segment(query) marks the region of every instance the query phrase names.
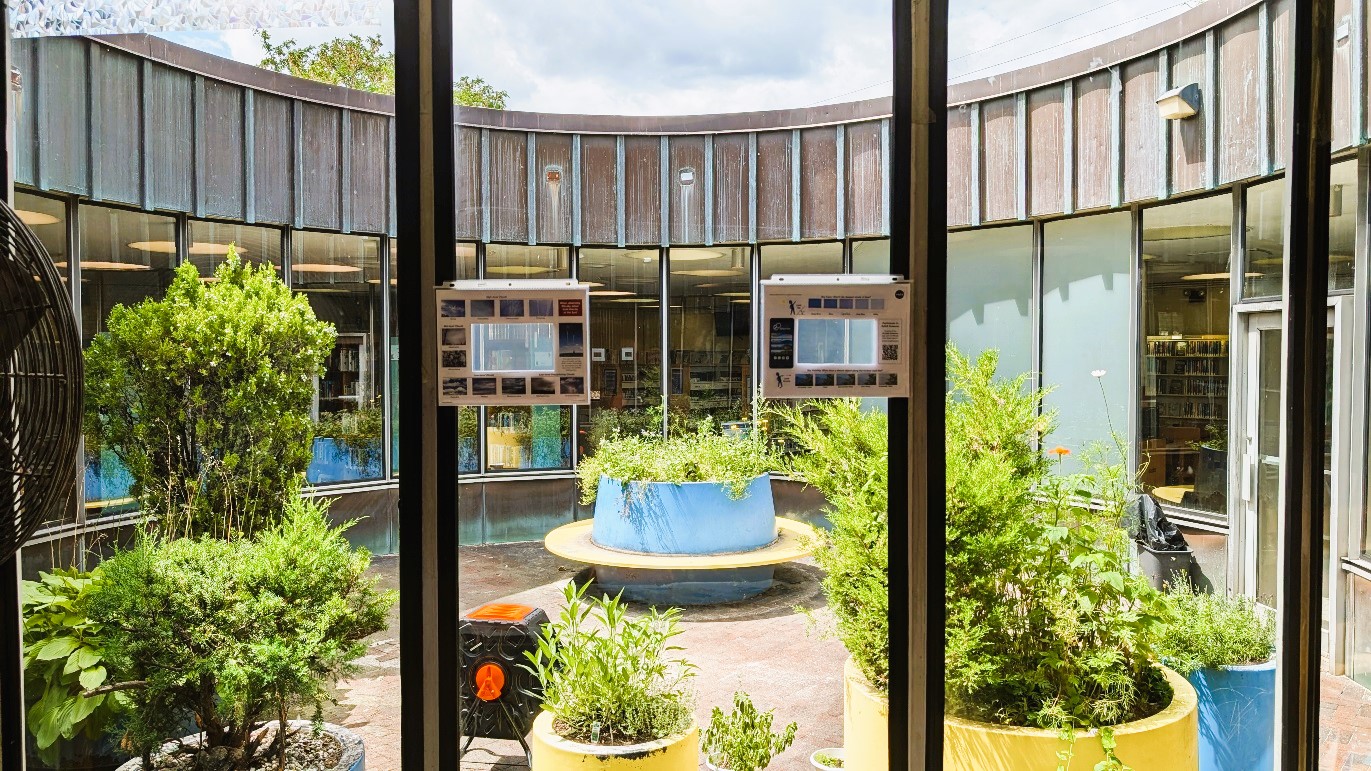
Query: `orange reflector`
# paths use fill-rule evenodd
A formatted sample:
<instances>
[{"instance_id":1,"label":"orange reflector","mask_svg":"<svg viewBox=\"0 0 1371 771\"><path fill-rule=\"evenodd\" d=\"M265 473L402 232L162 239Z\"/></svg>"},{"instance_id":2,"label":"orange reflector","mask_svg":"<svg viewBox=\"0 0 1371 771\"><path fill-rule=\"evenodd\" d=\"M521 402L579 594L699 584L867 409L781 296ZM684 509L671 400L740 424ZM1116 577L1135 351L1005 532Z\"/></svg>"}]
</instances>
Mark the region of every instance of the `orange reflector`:
<instances>
[{"instance_id":1,"label":"orange reflector","mask_svg":"<svg viewBox=\"0 0 1371 771\"><path fill-rule=\"evenodd\" d=\"M517 622L522 620L535 611L533 607L519 604L491 603L482 606L466 615L467 619L476 620Z\"/></svg>"},{"instance_id":2,"label":"orange reflector","mask_svg":"<svg viewBox=\"0 0 1371 771\"><path fill-rule=\"evenodd\" d=\"M478 668L474 677L476 688L476 696L483 701L493 701L500 698L505 682L505 673L502 667L494 663L486 663Z\"/></svg>"}]
</instances>

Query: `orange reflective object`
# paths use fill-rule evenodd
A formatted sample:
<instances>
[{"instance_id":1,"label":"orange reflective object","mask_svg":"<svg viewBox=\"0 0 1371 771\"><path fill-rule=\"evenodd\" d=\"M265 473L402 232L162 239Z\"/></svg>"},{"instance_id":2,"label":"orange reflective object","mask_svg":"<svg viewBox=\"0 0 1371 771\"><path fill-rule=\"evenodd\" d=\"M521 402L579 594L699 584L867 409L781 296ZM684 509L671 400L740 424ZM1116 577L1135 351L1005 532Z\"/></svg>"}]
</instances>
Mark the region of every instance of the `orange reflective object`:
<instances>
[{"instance_id":1,"label":"orange reflective object","mask_svg":"<svg viewBox=\"0 0 1371 771\"><path fill-rule=\"evenodd\" d=\"M489 603L478 608L468 614L465 618L473 620L519 622L535 611L533 607L519 604L499 603Z\"/></svg>"},{"instance_id":2,"label":"orange reflective object","mask_svg":"<svg viewBox=\"0 0 1371 771\"><path fill-rule=\"evenodd\" d=\"M495 663L487 663L480 666L475 673L476 696L483 701L493 701L500 698L505 684L505 673L502 667Z\"/></svg>"}]
</instances>

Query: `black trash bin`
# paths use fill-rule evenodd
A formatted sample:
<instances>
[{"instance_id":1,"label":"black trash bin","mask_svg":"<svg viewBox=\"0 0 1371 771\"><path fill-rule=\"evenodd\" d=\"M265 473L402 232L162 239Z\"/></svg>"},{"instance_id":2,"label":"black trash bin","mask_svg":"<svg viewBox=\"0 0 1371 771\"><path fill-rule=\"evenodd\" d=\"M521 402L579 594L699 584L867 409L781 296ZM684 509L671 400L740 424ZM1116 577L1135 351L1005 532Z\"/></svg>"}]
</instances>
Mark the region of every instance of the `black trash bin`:
<instances>
[{"instance_id":1,"label":"black trash bin","mask_svg":"<svg viewBox=\"0 0 1371 771\"><path fill-rule=\"evenodd\" d=\"M1133 536L1137 545L1141 572L1147 577L1154 588L1161 589L1174 582L1178 573L1189 583L1194 584L1193 574L1195 567L1194 553L1175 524L1170 522L1156 500L1151 495L1145 494L1138 498L1133 523Z\"/></svg>"}]
</instances>

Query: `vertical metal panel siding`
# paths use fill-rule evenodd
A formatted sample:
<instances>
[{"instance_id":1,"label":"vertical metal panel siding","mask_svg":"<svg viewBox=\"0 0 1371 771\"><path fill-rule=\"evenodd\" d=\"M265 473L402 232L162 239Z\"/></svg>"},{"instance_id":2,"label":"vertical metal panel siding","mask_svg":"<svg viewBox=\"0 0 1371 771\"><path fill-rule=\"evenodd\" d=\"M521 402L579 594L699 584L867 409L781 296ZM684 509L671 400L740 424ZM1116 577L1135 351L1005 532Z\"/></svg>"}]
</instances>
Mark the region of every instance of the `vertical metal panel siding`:
<instances>
[{"instance_id":1,"label":"vertical metal panel siding","mask_svg":"<svg viewBox=\"0 0 1371 771\"><path fill-rule=\"evenodd\" d=\"M581 138L581 241L588 244L615 244L617 240L616 190L617 140L615 136L600 136L586 135Z\"/></svg>"},{"instance_id":2,"label":"vertical metal panel siding","mask_svg":"<svg viewBox=\"0 0 1371 771\"><path fill-rule=\"evenodd\" d=\"M490 167L488 171L489 181L489 196L490 240L504 242L526 242L528 234L527 187L527 136L524 132L502 131L491 130L488 135Z\"/></svg>"},{"instance_id":3,"label":"vertical metal panel siding","mask_svg":"<svg viewBox=\"0 0 1371 771\"><path fill-rule=\"evenodd\" d=\"M96 45L91 51L99 50L99 56L92 58L92 85L98 83L98 95L92 106L99 116L100 131L93 137L95 154L93 161L100 179L98 194L101 199L136 205L141 203L142 160L143 154L140 95L140 63L138 59Z\"/></svg>"},{"instance_id":4,"label":"vertical metal panel siding","mask_svg":"<svg viewBox=\"0 0 1371 771\"><path fill-rule=\"evenodd\" d=\"M882 215L885 205L885 182L883 178L882 125L880 120L846 125L845 158L846 181L845 210L847 235L855 237L880 235L884 232Z\"/></svg>"},{"instance_id":5,"label":"vertical metal panel siding","mask_svg":"<svg viewBox=\"0 0 1371 771\"><path fill-rule=\"evenodd\" d=\"M293 219L293 175L292 103L287 99L257 91L253 96L254 157L250 159L253 164L254 207L258 222L286 224Z\"/></svg>"},{"instance_id":6,"label":"vertical metal panel siding","mask_svg":"<svg viewBox=\"0 0 1371 771\"><path fill-rule=\"evenodd\" d=\"M750 166L749 159L749 134L722 134L715 136L713 146L713 241L721 243L742 243L748 241L750 228L749 195Z\"/></svg>"},{"instance_id":7,"label":"vertical metal panel siding","mask_svg":"<svg viewBox=\"0 0 1371 771\"><path fill-rule=\"evenodd\" d=\"M1216 96L1219 144L1218 151L1218 182L1224 183L1257 175L1260 171L1260 147L1259 50L1258 15L1252 10L1220 27L1218 31L1219 85Z\"/></svg>"},{"instance_id":8,"label":"vertical metal panel siding","mask_svg":"<svg viewBox=\"0 0 1371 771\"><path fill-rule=\"evenodd\" d=\"M301 120L301 199L297 204L302 226L327 229L340 229L341 223L340 187L341 143L341 110L305 102L300 110Z\"/></svg>"},{"instance_id":9,"label":"vertical metal panel siding","mask_svg":"<svg viewBox=\"0 0 1371 771\"><path fill-rule=\"evenodd\" d=\"M757 241L772 241L789 240L791 233L791 170L792 154L790 146L792 135L789 131L760 132L756 136L756 157Z\"/></svg>"},{"instance_id":10,"label":"vertical metal panel siding","mask_svg":"<svg viewBox=\"0 0 1371 771\"><path fill-rule=\"evenodd\" d=\"M37 45L37 68L40 81L42 112L37 116L38 168L38 185L48 190L88 194L87 154L89 137L88 110L87 40L79 38L46 38Z\"/></svg>"},{"instance_id":11,"label":"vertical metal panel siding","mask_svg":"<svg viewBox=\"0 0 1371 771\"><path fill-rule=\"evenodd\" d=\"M148 102L147 146L145 150L151 162L151 204L155 208L190 212L193 206L194 152L195 145L193 105L194 78L185 72L154 64L146 72L144 99Z\"/></svg>"},{"instance_id":12,"label":"vertical metal panel siding","mask_svg":"<svg viewBox=\"0 0 1371 771\"><path fill-rule=\"evenodd\" d=\"M1199 114L1185 120L1171 121L1172 141L1171 154L1172 192L1180 192L1201 189L1207 185L1205 175L1208 125L1216 117L1201 110ZM1205 46L1205 38L1201 36L1183 42L1172 49L1171 70L1171 81L1174 88L1197 82L1203 90L1207 88Z\"/></svg>"},{"instance_id":13,"label":"vertical metal panel siding","mask_svg":"<svg viewBox=\"0 0 1371 771\"><path fill-rule=\"evenodd\" d=\"M238 86L212 80L204 80L204 102L201 106L201 128L199 160L203 168L199 176L203 183L202 201L205 216L244 219L244 160L243 89Z\"/></svg>"},{"instance_id":14,"label":"vertical metal panel siding","mask_svg":"<svg viewBox=\"0 0 1371 771\"><path fill-rule=\"evenodd\" d=\"M1112 156L1111 105L1110 90L1113 78L1107 69L1076 80L1074 86L1075 102L1073 120L1075 131L1073 172L1076 191L1076 210L1109 207L1113 198L1111 187L1112 177L1111 160Z\"/></svg>"},{"instance_id":15,"label":"vertical metal panel siding","mask_svg":"<svg viewBox=\"0 0 1371 771\"><path fill-rule=\"evenodd\" d=\"M1015 219L1018 214L1018 167L1021 160L1018 156L1018 102L1014 95L983 102L980 112L982 156L980 166L981 216L983 221Z\"/></svg>"},{"instance_id":16,"label":"vertical metal panel siding","mask_svg":"<svg viewBox=\"0 0 1371 771\"><path fill-rule=\"evenodd\" d=\"M348 149L351 159L351 190L344 193L350 196L353 232L382 234L388 230L388 215L392 168L390 152L390 119L386 116L353 111L351 115L352 143Z\"/></svg>"},{"instance_id":17,"label":"vertical metal panel siding","mask_svg":"<svg viewBox=\"0 0 1371 771\"><path fill-rule=\"evenodd\" d=\"M1124 66L1122 70L1123 88L1122 100L1124 189L1122 189L1125 203L1155 198L1159 184L1159 125L1162 120L1158 114L1155 101L1160 93L1156 56L1147 56Z\"/></svg>"},{"instance_id":18,"label":"vertical metal panel siding","mask_svg":"<svg viewBox=\"0 0 1371 771\"><path fill-rule=\"evenodd\" d=\"M1352 5L1350 0L1335 0L1335 28L1332 94L1332 146L1334 150L1345 148L1354 144L1353 129L1353 106L1351 78L1352 74L1353 41L1351 17Z\"/></svg>"},{"instance_id":19,"label":"vertical metal panel siding","mask_svg":"<svg viewBox=\"0 0 1371 771\"><path fill-rule=\"evenodd\" d=\"M670 172L668 182L668 194L671 244L702 244L705 240L705 188L704 179L705 161L704 138L699 136L670 137L669 144ZM688 169L690 173L690 184L683 183L683 173Z\"/></svg>"},{"instance_id":20,"label":"vertical metal panel siding","mask_svg":"<svg viewBox=\"0 0 1371 771\"><path fill-rule=\"evenodd\" d=\"M971 122L972 111L966 105L948 108L947 164L947 224L951 226L971 224L971 175L972 163L971 154L977 150L971 144Z\"/></svg>"},{"instance_id":21,"label":"vertical metal panel siding","mask_svg":"<svg viewBox=\"0 0 1371 771\"><path fill-rule=\"evenodd\" d=\"M659 138L650 136L625 136L624 141L624 177L622 181L624 197L625 241L629 245L658 245L661 239L661 155Z\"/></svg>"},{"instance_id":22,"label":"vertical metal panel siding","mask_svg":"<svg viewBox=\"0 0 1371 771\"><path fill-rule=\"evenodd\" d=\"M535 150L536 167L534 171L537 188L537 238L542 243L570 243L572 239L572 140L568 134L540 134L537 138ZM548 179L551 171L553 179Z\"/></svg>"},{"instance_id":23,"label":"vertical metal panel siding","mask_svg":"<svg viewBox=\"0 0 1371 771\"><path fill-rule=\"evenodd\" d=\"M1035 217L1063 212L1064 193L1063 189L1064 161L1062 88L1048 87L1028 93L1028 122L1029 213ZM949 173L949 183L954 178Z\"/></svg>"},{"instance_id":24,"label":"vertical metal panel siding","mask_svg":"<svg viewBox=\"0 0 1371 771\"><path fill-rule=\"evenodd\" d=\"M836 224L838 213L838 204L836 192L837 180L837 147L835 133L831 127L822 127L802 130L801 137L801 237L805 239L832 238L837 237Z\"/></svg>"},{"instance_id":25,"label":"vertical metal panel siding","mask_svg":"<svg viewBox=\"0 0 1371 771\"><path fill-rule=\"evenodd\" d=\"M455 182L456 234L459 239L478 239L481 233L480 186L481 177L480 130L459 125L455 130Z\"/></svg>"},{"instance_id":26,"label":"vertical metal panel siding","mask_svg":"<svg viewBox=\"0 0 1371 771\"><path fill-rule=\"evenodd\" d=\"M11 44L11 65L21 73L23 91L21 96L24 108L14 117L15 123L15 181L20 184L37 185L34 148L36 137L34 117L38 111L35 104L36 88L39 76L35 63L35 47L38 39L12 39Z\"/></svg>"},{"instance_id":27,"label":"vertical metal panel siding","mask_svg":"<svg viewBox=\"0 0 1371 771\"><path fill-rule=\"evenodd\" d=\"M1272 68L1270 83L1272 96L1271 113L1274 117L1272 124L1275 128L1271 137L1272 142L1271 155L1273 170L1284 168L1286 154L1290 145L1290 135L1288 121L1285 117L1289 110L1288 78L1290 73L1289 59L1291 55L1291 28L1292 24L1290 0L1270 0L1269 5L1271 62Z\"/></svg>"}]
</instances>

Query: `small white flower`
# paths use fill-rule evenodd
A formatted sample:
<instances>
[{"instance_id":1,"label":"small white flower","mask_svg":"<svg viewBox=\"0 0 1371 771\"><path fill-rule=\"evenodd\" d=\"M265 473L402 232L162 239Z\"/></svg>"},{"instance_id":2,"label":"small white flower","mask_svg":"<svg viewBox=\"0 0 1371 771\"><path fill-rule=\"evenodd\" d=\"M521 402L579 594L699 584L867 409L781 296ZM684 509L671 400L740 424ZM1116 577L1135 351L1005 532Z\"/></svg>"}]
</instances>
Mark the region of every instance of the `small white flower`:
<instances>
[{"instance_id":1,"label":"small white flower","mask_svg":"<svg viewBox=\"0 0 1371 771\"><path fill-rule=\"evenodd\" d=\"M1100 369L1091 371L1091 375L1096 378L1101 378L1106 375L1106 370Z\"/></svg>"}]
</instances>

